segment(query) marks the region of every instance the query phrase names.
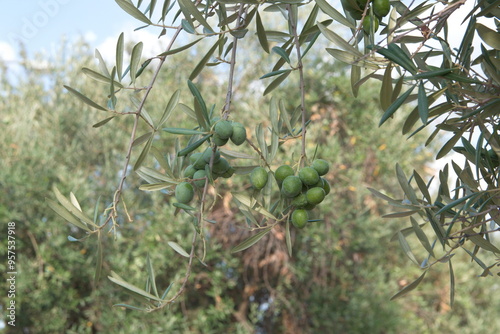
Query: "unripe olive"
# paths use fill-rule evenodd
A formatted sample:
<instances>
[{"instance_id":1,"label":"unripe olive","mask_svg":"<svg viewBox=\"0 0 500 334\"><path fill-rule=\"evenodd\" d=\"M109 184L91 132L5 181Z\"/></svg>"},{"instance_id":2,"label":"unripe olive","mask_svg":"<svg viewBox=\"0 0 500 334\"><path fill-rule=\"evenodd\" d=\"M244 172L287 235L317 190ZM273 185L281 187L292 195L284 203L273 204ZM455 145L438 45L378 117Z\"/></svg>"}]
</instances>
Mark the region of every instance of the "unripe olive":
<instances>
[{"instance_id":1,"label":"unripe olive","mask_svg":"<svg viewBox=\"0 0 500 334\"><path fill-rule=\"evenodd\" d=\"M233 122L232 125L232 134L230 138L233 143L238 146L242 144L246 141L246 130L244 126L241 123L237 122Z\"/></svg>"},{"instance_id":2,"label":"unripe olive","mask_svg":"<svg viewBox=\"0 0 500 334\"><path fill-rule=\"evenodd\" d=\"M301 180L298 176L294 176L293 175L286 177L283 181L281 191L284 196L292 198L293 197L297 196L302 190L302 185L303 185Z\"/></svg>"},{"instance_id":3,"label":"unripe olive","mask_svg":"<svg viewBox=\"0 0 500 334\"><path fill-rule=\"evenodd\" d=\"M181 182L176 186L175 191L175 196L178 202L181 203L186 204L190 202L193 199L194 195L194 189L192 185L190 183L186 182Z\"/></svg>"},{"instance_id":4,"label":"unripe olive","mask_svg":"<svg viewBox=\"0 0 500 334\"><path fill-rule=\"evenodd\" d=\"M292 224L296 227L300 229L304 228L308 221L308 214L306 210L302 209L297 209L293 211L292 216Z\"/></svg>"},{"instance_id":5,"label":"unripe olive","mask_svg":"<svg viewBox=\"0 0 500 334\"><path fill-rule=\"evenodd\" d=\"M268 174L265 168L261 167L257 167L252 170L250 177L250 181L252 185L255 189L260 190L266 186L268 179Z\"/></svg>"},{"instance_id":6,"label":"unripe olive","mask_svg":"<svg viewBox=\"0 0 500 334\"><path fill-rule=\"evenodd\" d=\"M310 186L315 185L320 179L318 172L313 168L311 167L305 167L300 170L298 174L300 179L305 185Z\"/></svg>"},{"instance_id":7,"label":"unripe olive","mask_svg":"<svg viewBox=\"0 0 500 334\"><path fill-rule=\"evenodd\" d=\"M205 185L205 178L207 175L205 170L197 170L193 176L193 179L200 179L195 181L194 180L195 185L200 188L204 187Z\"/></svg>"},{"instance_id":8,"label":"unripe olive","mask_svg":"<svg viewBox=\"0 0 500 334\"><path fill-rule=\"evenodd\" d=\"M223 120L216 123L214 129L216 134L222 139L227 139L231 137L233 131L232 122L225 120Z\"/></svg>"}]
</instances>

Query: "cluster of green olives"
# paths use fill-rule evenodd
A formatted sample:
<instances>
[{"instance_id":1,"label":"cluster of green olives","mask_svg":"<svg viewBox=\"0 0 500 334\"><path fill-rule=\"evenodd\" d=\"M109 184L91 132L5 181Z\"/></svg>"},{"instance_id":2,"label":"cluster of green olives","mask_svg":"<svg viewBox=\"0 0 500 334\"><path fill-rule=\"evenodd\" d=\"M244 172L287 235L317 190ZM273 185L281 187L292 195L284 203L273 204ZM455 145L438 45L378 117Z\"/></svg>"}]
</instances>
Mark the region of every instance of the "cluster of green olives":
<instances>
[{"instance_id":1,"label":"cluster of green olives","mask_svg":"<svg viewBox=\"0 0 500 334\"><path fill-rule=\"evenodd\" d=\"M355 20L361 20L363 17L363 13L368 1L370 4L368 5L373 7L374 16L366 15L363 20L363 29L368 35L370 32L373 24L373 31L377 31L379 27L379 21L384 17L390 12L390 5L389 0L341 0L342 5L345 11L349 13ZM367 13L371 13L370 12L369 8Z\"/></svg>"},{"instance_id":2,"label":"cluster of green olives","mask_svg":"<svg viewBox=\"0 0 500 334\"><path fill-rule=\"evenodd\" d=\"M291 220L294 226L298 228L302 228L307 224L309 217L308 211L313 209L324 200L325 196L330 192L330 185L326 179L322 177L328 173L329 169L329 165L327 161L320 159L315 159L311 165L300 169L296 176L294 169L288 165L282 165L275 170L274 176L280 188L281 195L289 202L292 208ZM265 187L268 181L268 174L265 168L261 167L257 167L251 172L250 179L251 183L254 189L259 190Z\"/></svg>"},{"instance_id":3,"label":"cluster of green olives","mask_svg":"<svg viewBox=\"0 0 500 334\"><path fill-rule=\"evenodd\" d=\"M190 164L184 169L183 174L184 178L190 179L191 181L179 183L175 189L175 196L178 202L184 204L191 202L194 197L194 189L193 184L199 188L204 188L207 176L215 181L218 177L229 178L234 174L235 170L224 157L222 157L218 147L225 145L229 140L236 145L242 145L246 140L246 130L242 123L225 120L219 120L214 124L212 140L216 147L207 147L205 151L192 153L189 157ZM210 169L210 161L213 155L212 167Z\"/></svg>"}]
</instances>

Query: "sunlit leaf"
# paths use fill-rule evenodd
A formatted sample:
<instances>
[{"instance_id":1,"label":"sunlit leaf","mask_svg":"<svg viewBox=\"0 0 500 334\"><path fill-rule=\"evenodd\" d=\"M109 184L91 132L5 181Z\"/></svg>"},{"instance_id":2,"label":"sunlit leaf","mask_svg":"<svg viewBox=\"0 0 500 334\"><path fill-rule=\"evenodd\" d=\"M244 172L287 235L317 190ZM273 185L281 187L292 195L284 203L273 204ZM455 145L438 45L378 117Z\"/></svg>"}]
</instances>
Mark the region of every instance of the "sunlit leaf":
<instances>
[{"instance_id":1,"label":"sunlit leaf","mask_svg":"<svg viewBox=\"0 0 500 334\"><path fill-rule=\"evenodd\" d=\"M179 254L187 258L191 257L190 256L180 245L175 242L169 240L168 245Z\"/></svg>"},{"instance_id":2,"label":"sunlit leaf","mask_svg":"<svg viewBox=\"0 0 500 334\"><path fill-rule=\"evenodd\" d=\"M137 74L138 67L140 62L143 48L143 44L144 43L140 42L133 47L131 57L130 66L130 70L129 74L131 79L131 82L134 83L136 78Z\"/></svg>"},{"instance_id":3,"label":"sunlit leaf","mask_svg":"<svg viewBox=\"0 0 500 334\"><path fill-rule=\"evenodd\" d=\"M235 253L246 249L254 245L255 244L266 235L271 231L274 226L274 225L265 228L259 231L259 232L245 240L241 243L233 248L230 253Z\"/></svg>"},{"instance_id":4,"label":"sunlit leaf","mask_svg":"<svg viewBox=\"0 0 500 334\"><path fill-rule=\"evenodd\" d=\"M398 232L398 240L403 250L408 257L411 261L418 265L418 262L413 253L404 235L400 232Z\"/></svg>"},{"instance_id":5,"label":"sunlit leaf","mask_svg":"<svg viewBox=\"0 0 500 334\"><path fill-rule=\"evenodd\" d=\"M195 5L195 3L190 0L178 0L178 3L181 9L185 16L187 16L192 15L196 21L197 21L206 28L209 32L213 32L213 30L201 13L200 13Z\"/></svg>"},{"instance_id":6,"label":"sunlit leaf","mask_svg":"<svg viewBox=\"0 0 500 334\"><path fill-rule=\"evenodd\" d=\"M152 23L147 16L143 14L143 13L132 4L132 2L125 0L115 0L116 3L126 12L133 17L149 25L153 24Z\"/></svg>"},{"instance_id":7,"label":"sunlit leaf","mask_svg":"<svg viewBox=\"0 0 500 334\"><path fill-rule=\"evenodd\" d=\"M129 283L124 280L114 272L110 272L112 276L108 276L108 279L112 281L114 283L121 286L122 287L131 292L148 300L162 301L161 299L153 295L134 285Z\"/></svg>"},{"instance_id":8,"label":"sunlit leaf","mask_svg":"<svg viewBox=\"0 0 500 334\"><path fill-rule=\"evenodd\" d=\"M119 37L117 42L116 49L116 57L115 55L116 61L116 66L118 78L120 80L122 79L123 71L123 64L124 44L124 36L123 32L122 32Z\"/></svg>"},{"instance_id":9,"label":"sunlit leaf","mask_svg":"<svg viewBox=\"0 0 500 334\"><path fill-rule=\"evenodd\" d=\"M89 232L91 231L88 227L77 219L66 209L62 206L56 202L52 200L47 198L46 201L49 207L56 213L61 217L66 220L66 221L79 228Z\"/></svg>"},{"instance_id":10,"label":"sunlit leaf","mask_svg":"<svg viewBox=\"0 0 500 334\"><path fill-rule=\"evenodd\" d=\"M139 168L140 168L144 161L148 155L154 138L154 135L151 135L146 143L146 144L140 154L134 166L133 170L135 171Z\"/></svg>"},{"instance_id":11,"label":"sunlit leaf","mask_svg":"<svg viewBox=\"0 0 500 334\"><path fill-rule=\"evenodd\" d=\"M500 50L500 42L499 33L496 31L491 29L480 23L476 23L476 30L483 41L491 47L497 50Z\"/></svg>"},{"instance_id":12,"label":"sunlit leaf","mask_svg":"<svg viewBox=\"0 0 500 334\"><path fill-rule=\"evenodd\" d=\"M352 29L356 29L356 28L352 22L348 20L325 0L315 0L315 1L322 11L333 19L335 20L344 26Z\"/></svg>"}]
</instances>

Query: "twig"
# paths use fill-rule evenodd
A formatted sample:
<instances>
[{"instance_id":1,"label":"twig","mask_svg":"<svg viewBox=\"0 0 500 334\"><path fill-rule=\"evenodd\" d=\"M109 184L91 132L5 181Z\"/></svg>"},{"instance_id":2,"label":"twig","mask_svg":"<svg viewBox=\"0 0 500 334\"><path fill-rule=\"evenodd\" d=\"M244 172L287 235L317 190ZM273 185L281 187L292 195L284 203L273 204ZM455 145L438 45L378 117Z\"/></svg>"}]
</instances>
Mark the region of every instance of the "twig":
<instances>
[{"instance_id":1,"label":"twig","mask_svg":"<svg viewBox=\"0 0 500 334\"><path fill-rule=\"evenodd\" d=\"M131 154L138 126L139 121L141 117L141 112L144 105L149 94L152 89L162 67L166 59L166 55L161 57L159 57L160 61L154 73L150 83L145 92L140 104L137 109L135 113L135 117L133 127L130 136L129 144L125 160L124 166L118 187L114 195L111 211L106 221L102 226L105 226L110 220L113 221L113 229L117 225L115 219L118 215L117 211L117 207L120 201L121 194L123 190L124 183L126 179L129 165L131 157ZM183 29L181 25L179 25L165 51L169 51L179 34L182 29Z\"/></svg>"},{"instance_id":2,"label":"twig","mask_svg":"<svg viewBox=\"0 0 500 334\"><path fill-rule=\"evenodd\" d=\"M296 26L293 15L292 6L288 3L287 8L289 14L288 18L294 39L297 57L297 67L295 67L299 70L300 80L300 92L301 102L302 124L302 142L301 165L306 155L306 118L305 95L305 86L303 68L302 58L299 39Z\"/></svg>"},{"instance_id":3,"label":"twig","mask_svg":"<svg viewBox=\"0 0 500 334\"><path fill-rule=\"evenodd\" d=\"M227 119L230 113L230 105L232 100L233 90L234 71L236 62L236 58L237 44L238 39L235 35L233 38L233 44L231 54L230 66L228 83L226 99L225 104L223 109L223 113L222 118ZM244 9L244 5L240 3L240 6L237 21L235 30L238 30L240 28L242 21L242 16Z\"/></svg>"}]
</instances>

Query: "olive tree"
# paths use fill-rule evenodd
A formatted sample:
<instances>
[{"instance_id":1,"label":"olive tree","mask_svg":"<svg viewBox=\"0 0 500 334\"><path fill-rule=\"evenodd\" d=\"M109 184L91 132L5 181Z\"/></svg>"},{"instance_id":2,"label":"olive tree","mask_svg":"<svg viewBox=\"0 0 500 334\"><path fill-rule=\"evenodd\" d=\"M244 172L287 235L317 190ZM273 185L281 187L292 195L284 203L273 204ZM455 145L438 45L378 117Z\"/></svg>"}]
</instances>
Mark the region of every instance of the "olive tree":
<instances>
[{"instance_id":1,"label":"olive tree","mask_svg":"<svg viewBox=\"0 0 500 334\"><path fill-rule=\"evenodd\" d=\"M108 90L102 97L91 99L76 87L65 86L71 94L104 115L94 127L113 126L115 118L131 118L129 141L116 190L108 199L104 211L96 199L93 218L87 215L74 195L65 195L55 188L55 200L48 199L48 205L67 221L81 230L80 236L68 238L74 241L89 238L101 240L110 232L119 238L120 226L127 223L127 203L123 199L129 175L134 172L145 181L139 188L145 191L161 191L176 198L174 219L186 219L193 225L190 250L171 240L168 245L186 260L186 272L179 286L160 287L156 285L154 268L148 256L144 289L113 272L108 278L139 300L139 305L117 304L127 308L153 311L170 305L184 292L195 260L203 264L207 250L207 229L218 222L208 218L222 186L235 174L250 174L247 192L233 192L232 199L242 215L241 226L251 232L251 236L233 248L233 252L244 251L275 230L283 231L286 250L293 257L292 232L320 219L316 208L330 191L327 157L317 157L314 143L307 142L311 114L305 98L308 88L305 84L307 73L316 69L308 66L307 54L313 47L325 52L325 59L349 63L353 97L362 99L362 85L373 80L380 81L381 127L408 103L414 106L405 117L402 132L410 137L432 126L431 135L423 145L442 139L436 160L454 152L467 158L464 163L453 162L442 169L436 180L427 180L414 170L409 176L397 163L396 176L403 194L392 196L371 188L372 194L399 209L386 217L409 217L410 224L394 234L405 252L422 270L422 274L393 297L398 297L415 288L435 265L446 263L449 267L453 293L454 278L452 260L457 251L464 251L482 267L482 276L492 275L499 262L493 256L500 252L490 237L498 229L499 209L499 158L500 150L498 101L499 69L498 57L499 43L498 32L486 26L482 20L499 21L498 1L471 1L406 3L386 0L344 0L338 5L324 0L299 0L141 1L115 0L119 6L138 21L138 29L150 29L169 42L165 51L151 58L142 59L143 42L136 43L126 57L124 34L117 38L115 63L107 65L98 52L99 67L82 69L89 78L107 84ZM256 74L254 83L268 99L268 118L257 124L239 124L237 104L238 69L243 68L248 57L274 59L274 65L264 74ZM157 78L174 55L189 51L196 45L205 49L186 81L177 87L156 87ZM463 22L467 28L459 46L452 47L448 21L465 2L475 4ZM227 77L224 96L218 101L208 101L202 92L220 83L217 77L202 77L206 67L218 67ZM158 117L148 112L150 98L155 90L169 95ZM297 106L276 93L283 81L296 81L296 91L286 92L300 97ZM289 164L281 164L280 147L294 143L301 149ZM407 240L415 235L427 255L422 261L414 255ZM261 46L249 56L241 53L241 45L255 39ZM194 121L193 127L170 126L182 113ZM154 143L162 136L175 136L174 147L160 148ZM101 245L97 251L96 281L100 279L104 249ZM472 47L479 38L480 51L475 55ZM454 184L447 183L451 173L457 177ZM433 182L438 184L437 194L430 191ZM188 99L180 94L186 87L189 92ZM177 62L168 66L183 66Z\"/></svg>"}]
</instances>

